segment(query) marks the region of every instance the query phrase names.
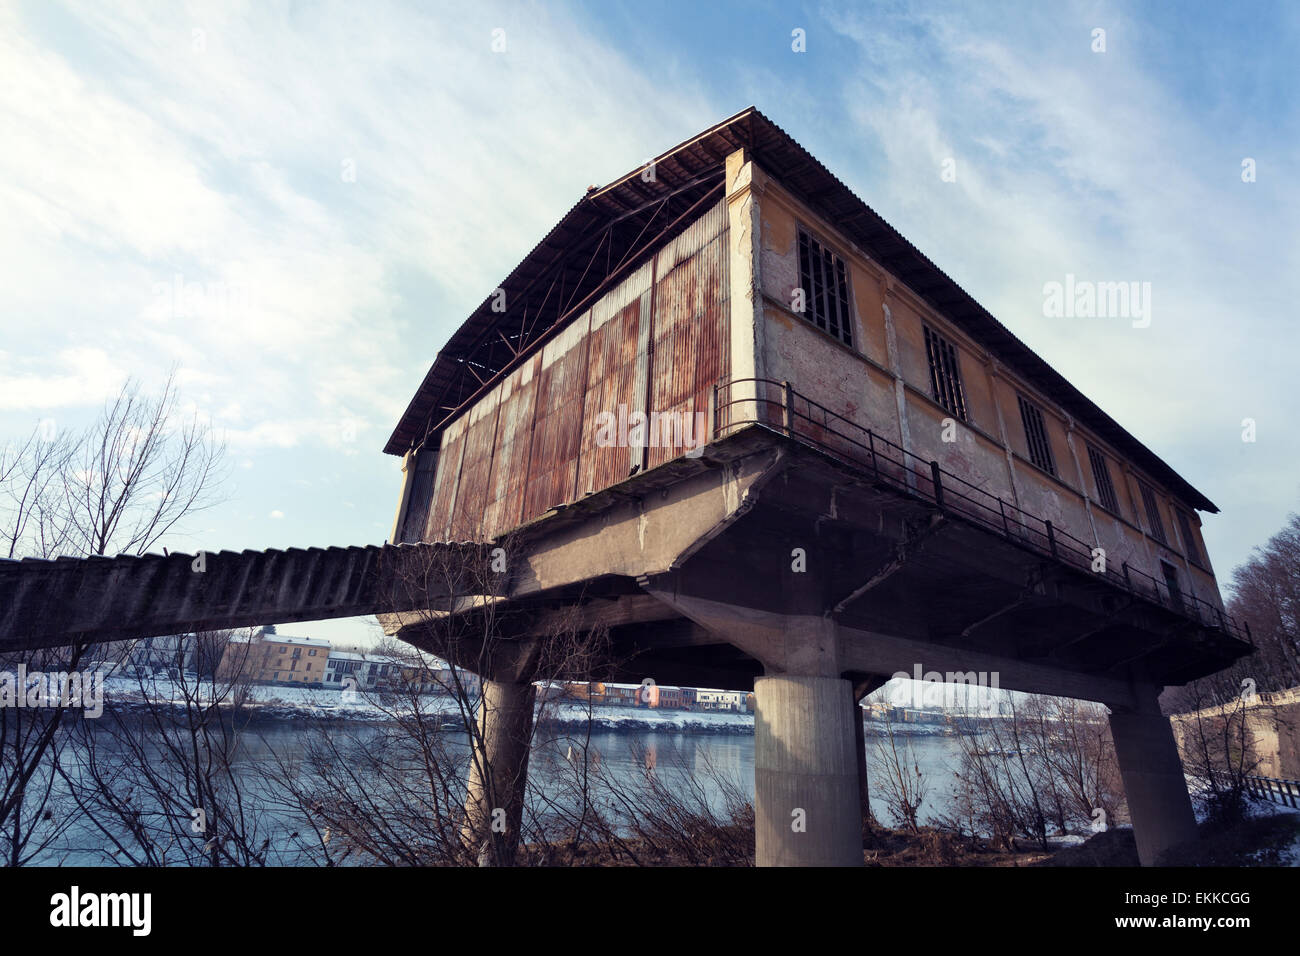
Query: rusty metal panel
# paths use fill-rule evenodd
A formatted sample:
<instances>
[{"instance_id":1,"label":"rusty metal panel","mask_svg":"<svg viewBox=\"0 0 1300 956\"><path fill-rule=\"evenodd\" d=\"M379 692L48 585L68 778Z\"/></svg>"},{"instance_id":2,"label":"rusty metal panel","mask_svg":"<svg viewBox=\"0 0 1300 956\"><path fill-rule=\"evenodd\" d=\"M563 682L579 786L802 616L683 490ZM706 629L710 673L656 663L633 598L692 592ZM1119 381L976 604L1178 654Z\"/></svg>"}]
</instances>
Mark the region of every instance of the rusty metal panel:
<instances>
[{"instance_id":1,"label":"rusty metal panel","mask_svg":"<svg viewBox=\"0 0 1300 956\"><path fill-rule=\"evenodd\" d=\"M492 538L520 524L532 445L540 356L535 356L510 374L501 386L500 409L481 533L484 538Z\"/></svg>"},{"instance_id":2,"label":"rusty metal panel","mask_svg":"<svg viewBox=\"0 0 1300 956\"><path fill-rule=\"evenodd\" d=\"M642 350L638 344L646 339L651 265L648 261L592 307L588 373L584 398L583 427L577 482L578 498L627 478L633 464L632 452L624 441L620 424L644 404L644 387L638 392L635 384ZM601 437L615 440L601 448Z\"/></svg>"},{"instance_id":3,"label":"rusty metal panel","mask_svg":"<svg viewBox=\"0 0 1300 956\"><path fill-rule=\"evenodd\" d=\"M436 477L432 504L423 539L430 542L446 541L450 530L451 517L455 505L465 445L464 439L469 417L463 416L446 427L442 434L439 455L439 465Z\"/></svg>"},{"instance_id":4,"label":"rusty metal panel","mask_svg":"<svg viewBox=\"0 0 1300 956\"><path fill-rule=\"evenodd\" d=\"M591 366L584 401L584 421L577 489L579 498L628 477L631 469L631 452L625 440L626 425L631 413L643 403L644 390L638 393L636 387L638 352L637 345L643 318L645 293L638 299L634 299L592 333L591 347L593 355L599 352L602 358Z\"/></svg>"},{"instance_id":5,"label":"rusty metal panel","mask_svg":"<svg viewBox=\"0 0 1300 956\"><path fill-rule=\"evenodd\" d=\"M474 540L480 536L487 499L502 391L502 386L497 386L464 416L468 423L464 441L463 460L457 493L450 521L449 540Z\"/></svg>"},{"instance_id":6,"label":"rusty metal panel","mask_svg":"<svg viewBox=\"0 0 1300 956\"><path fill-rule=\"evenodd\" d=\"M523 516L525 520L541 514L554 506L570 502L575 495L577 462L581 436L589 335L591 316L590 310L543 346L537 384L537 405L531 462L524 499Z\"/></svg>"},{"instance_id":7,"label":"rusty metal panel","mask_svg":"<svg viewBox=\"0 0 1300 956\"><path fill-rule=\"evenodd\" d=\"M688 445L703 441L711 408L713 386L728 372L729 320L728 238L725 202L718 204L660 251L657 257L653 349L651 356L652 379L650 393L650 443L645 460L650 468L684 454Z\"/></svg>"},{"instance_id":8,"label":"rusty metal panel","mask_svg":"<svg viewBox=\"0 0 1300 956\"><path fill-rule=\"evenodd\" d=\"M428 540L461 540L494 537L553 508L621 481L641 467L643 452L625 441L636 412L647 413L663 429L647 436L653 442L644 459L650 467L683 453L685 445L700 442L698 411L707 419L714 384L728 373L729 333L727 220L725 202L718 203L546 344L539 355L521 365L467 413L444 429L426 536ZM612 416L615 440L602 448L597 441L601 412Z\"/></svg>"}]
</instances>

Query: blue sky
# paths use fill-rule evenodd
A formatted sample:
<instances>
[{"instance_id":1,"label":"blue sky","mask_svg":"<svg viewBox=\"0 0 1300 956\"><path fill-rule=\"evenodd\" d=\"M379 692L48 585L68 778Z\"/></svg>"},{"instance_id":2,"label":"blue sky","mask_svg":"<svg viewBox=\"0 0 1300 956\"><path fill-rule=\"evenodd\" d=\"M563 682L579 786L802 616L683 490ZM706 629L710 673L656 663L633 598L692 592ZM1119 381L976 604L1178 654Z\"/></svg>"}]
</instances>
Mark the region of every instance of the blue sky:
<instances>
[{"instance_id":1,"label":"blue sky","mask_svg":"<svg viewBox=\"0 0 1300 956\"><path fill-rule=\"evenodd\" d=\"M227 438L232 469L227 501L166 542L174 551L377 543L390 531L400 463L379 451L439 346L582 193L752 103L785 128L1012 330L1222 507L1205 532L1221 580L1300 503L1293 303L1300 300L1300 109L1294 58L1300 43L1300 6L1292 4L849 4L475 4L470 12L403 4L0 4L0 441L21 435L42 419L75 428L130 374L155 387L175 365L185 399ZM1043 284L1065 278L1152 283L1152 324L1044 317ZM364 620L285 627L338 641L374 635ZM205 295L177 302L165 290L197 281ZM1257 420L1257 442L1241 441L1243 418ZM1242 182L1242 159L1255 160L1257 181ZM806 31L806 53L791 50L792 30ZM505 52L492 52L492 30L504 30ZM1106 52L1093 52L1095 28L1105 29ZM955 160L955 182L940 177L946 159Z\"/></svg>"}]
</instances>

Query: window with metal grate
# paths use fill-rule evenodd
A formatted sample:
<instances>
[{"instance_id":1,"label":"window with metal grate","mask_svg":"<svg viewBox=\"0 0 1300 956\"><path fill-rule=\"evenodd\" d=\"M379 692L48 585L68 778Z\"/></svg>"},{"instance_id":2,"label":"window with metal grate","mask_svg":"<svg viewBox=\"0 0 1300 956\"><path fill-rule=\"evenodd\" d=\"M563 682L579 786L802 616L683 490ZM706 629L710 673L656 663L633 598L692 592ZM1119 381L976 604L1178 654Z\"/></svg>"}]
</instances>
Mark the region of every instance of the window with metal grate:
<instances>
[{"instance_id":1,"label":"window with metal grate","mask_svg":"<svg viewBox=\"0 0 1300 956\"><path fill-rule=\"evenodd\" d=\"M927 326L923 326L933 397L945 409L963 421L967 421L967 412L961 378L957 351L950 342Z\"/></svg>"},{"instance_id":2,"label":"window with metal grate","mask_svg":"<svg viewBox=\"0 0 1300 956\"><path fill-rule=\"evenodd\" d=\"M1182 509L1175 509L1185 552L1190 561L1198 565L1203 565L1202 557L1194 535L1191 519Z\"/></svg>"},{"instance_id":3,"label":"window with metal grate","mask_svg":"<svg viewBox=\"0 0 1300 956\"><path fill-rule=\"evenodd\" d=\"M1154 490L1146 483L1139 479L1139 486L1150 529L1151 536L1163 544L1167 544L1167 539Z\"/></svg>"},{"instance_id":4,"label":"window with metal grate","mask_svg":"<svg viewBox=\"0 0 1300 956\"><path fill-rule=\"evenodd\" d=\"M849 345L852 345L852 324L846 264L843 259L832 252L801 228L799 238L800 278L803 295L803 318Z\"/></svg>"},{"instance_id":5,"label":"window with metal grate","mask_svg":"<svg viewBox=\"0 0 1300 956\"><path fill-rule=\"evenodd\" d=\"M1098 500L1102 507L1115 514L1119 514L1119 504L1113 483L1110 474L1107 460L1103 454L1089 444L1087 448L1091 467L1098 495Z\"/></svg>"},{"instance_id":6,"label":"window with metal grate","mask_svg":"<svg viewBox=\"0 0 1300 956\"><path fill-rule=\"evenodd\" d=\"M1052 475L1057 474L1043 416L1040 409L1022 396L1018 395L1018 401L1024 427L1029 456L1033 464Z\"/></svg>"}]
</instances>

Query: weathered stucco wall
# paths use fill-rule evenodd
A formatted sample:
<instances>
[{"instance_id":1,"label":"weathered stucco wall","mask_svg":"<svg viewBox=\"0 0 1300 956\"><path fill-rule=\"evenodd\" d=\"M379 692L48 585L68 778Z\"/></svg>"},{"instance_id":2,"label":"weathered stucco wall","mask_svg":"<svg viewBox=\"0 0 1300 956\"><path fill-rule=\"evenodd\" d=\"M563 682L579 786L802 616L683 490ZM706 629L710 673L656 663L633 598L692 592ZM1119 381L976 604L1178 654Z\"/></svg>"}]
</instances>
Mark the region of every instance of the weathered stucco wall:
<instances>
[{"instance_id":1,"label":"weathered stucco wall","mask_svg":"<svg viewBox=\"0 0 1300 956\"><path fill-rule=\"evenodd\" d=\"M1153 538L1131 466L1103 441L1071 420L1050 398L1023 381L853 244L830 223L820 218L759 169L752 176L759 206L761 287L763 296L760 367L767 378L790 382L794 389L839 414L1002 499L1053 524L1088 545L1101 545L1114 568L1125 563L1164 583L1161 559L1175 567L1181 589L1217 606L1223 604L1199 532L1199 518L1190 507L1177 503L1191 523L1200 567L1186 555L1168 491L1144 476L1158 495L1167 546ZM801 226L847 262L853 311L851 346L816 327L792 308L800 284L798 235ZM926 324L956 349L967 420L944 430L955 417L934 398L924 332ZM1032 463L1017 395L1022 394L1040 409L1056 472L1055 476ZM1117 515L1101 507L1087 450L1090 444L1106 457L1119 503Z\"/></svg>"}]
</instances>

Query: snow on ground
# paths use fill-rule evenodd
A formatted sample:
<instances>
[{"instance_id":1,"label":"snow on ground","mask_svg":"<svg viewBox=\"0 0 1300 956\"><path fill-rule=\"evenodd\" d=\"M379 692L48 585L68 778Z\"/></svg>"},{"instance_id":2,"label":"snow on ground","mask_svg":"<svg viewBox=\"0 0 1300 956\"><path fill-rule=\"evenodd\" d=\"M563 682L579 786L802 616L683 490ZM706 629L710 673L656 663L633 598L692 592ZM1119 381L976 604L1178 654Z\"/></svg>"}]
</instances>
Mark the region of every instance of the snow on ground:
<instances>
[{"instance_id":1,"label":"snow on ground","mask_svg":"<svg viewBox=\"0 0 1300 956\"><path fill-rule=\"evenodd\" d=\"M401 702L382 702L362 692L351 693L346 701L343 691L274 685L256 685L249 688L249 697L244 706L261 717L270 719L365 720L384 721L411 710ZM696 712L601 706L591 708L592 726L600 730L637 732L646 731L728 733L753 733L753 716L748 714L706 711ZM145 679L143 694L140 681L115 675L105 681L106 706L129 710L143 709L147 701L183 706L186 696L177 683L166 678ZM547 719L564 726L586 726L587 708L580 702L547 705L545 712ZM461 710L452 696L428 695L422 699L421 712L459 719ZM191 683L190 694L196 693Z\"/></svg>"},{"instance_id":2,"label":"snow on ground","mask_svg":"<svg viewBox=\"0 0 1300 956\"><path fill-rule=\"evenodd\" d=\"M399 702L382 702L363 692L351 692L345 700L343 691L279 685L253 685L244 706L261 718L369 721L384 721L410 709ZM752 734L755 726L753 714L722 711L687 711L595 705L590 709L593 729L618 732L655 732ZM116 674L105 679L106 706L124 710L141 710L148 701L183 706L187 696L177 682L165 677L145 678L143 694L140 680ZM586 726L587 708L583 702L550 703L544 710L545 719L561 726ZM422 712L460 719L460 709L452 696L430 695L422 699ZM941 724L904 724L893 727L899 736L942 736L950 729ZM865 730L869 736L880 736L885 730L868 720ZM197 689L193 680L188 685L191 696Z\"/></svg>"},{"instance_id":3,"label":"snow on ground","mask_svg":"<svg viewBox=\"0 0 1300 956\"><path fill-rule=\"evenodd\" d=\"M1291 867L1300 867L1300 834L1296 839L1288 848L1280 851L1278 861L1280 866Z\"/></svg>"},{"instance_id":4,"label":"snow on ground","mask_svg":"<svg viewBox=\"0 0 1300 956\"><path fill-rule=\"evenodd\" d=\"M591 712L593 728L598 730L643 732L656 731L705 733L731 733L744 734L753 732L754 719L751 714L720 711L697 711L661 710L621 707L593 706ZM588 709L583 703L561 703L549 708L549 714L554 721L564 726L586 724Z\"/></svg>"}]
</instances>

